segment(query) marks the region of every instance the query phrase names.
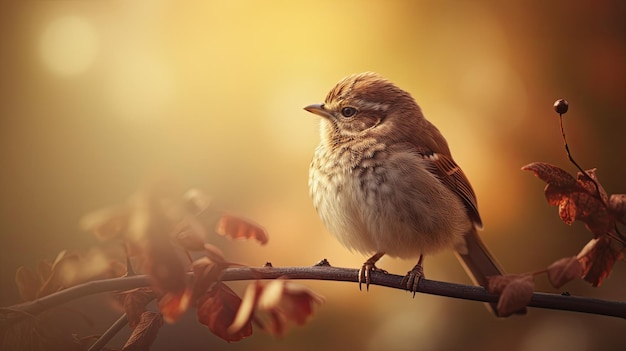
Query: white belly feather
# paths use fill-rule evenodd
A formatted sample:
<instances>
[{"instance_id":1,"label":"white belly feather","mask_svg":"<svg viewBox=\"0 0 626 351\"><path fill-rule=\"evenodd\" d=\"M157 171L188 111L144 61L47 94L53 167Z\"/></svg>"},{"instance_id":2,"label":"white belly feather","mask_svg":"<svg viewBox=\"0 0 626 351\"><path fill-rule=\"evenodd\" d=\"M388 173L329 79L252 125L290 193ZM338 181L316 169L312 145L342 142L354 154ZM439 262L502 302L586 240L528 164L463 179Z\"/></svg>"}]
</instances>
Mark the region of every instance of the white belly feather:
<instances>
[{"instance_id":1,"label":"white belly feather","mask_svg":"<svg viewBox=\"0 0 626 351\"><path fill-rule=\"evenodd\" d=\"M317 149L310 169L309 186L316 210L327 229L346 247L367 254L382 252L394 257L411 258L435 252L441 249L454 246L472 225L459 198L426 169L429 161L412 152L397 152L390 154L379 148L366 155L371 157L355 160L348 151L333 158L325 146L321 145Z\"/></svg>"}]
</instances>

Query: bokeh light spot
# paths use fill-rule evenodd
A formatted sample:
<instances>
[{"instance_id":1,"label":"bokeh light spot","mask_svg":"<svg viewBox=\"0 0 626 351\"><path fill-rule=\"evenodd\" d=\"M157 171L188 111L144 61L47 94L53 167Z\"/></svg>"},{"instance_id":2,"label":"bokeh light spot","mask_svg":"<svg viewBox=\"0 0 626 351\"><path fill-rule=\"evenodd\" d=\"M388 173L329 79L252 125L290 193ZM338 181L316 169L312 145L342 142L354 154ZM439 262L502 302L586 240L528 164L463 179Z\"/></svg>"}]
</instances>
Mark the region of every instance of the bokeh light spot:
<instances>
[{"instance_id":1,"label":"bokeh light spot","mask_svg":"<svg viewBox=\"0 0 626 351\"><path fill-rule=\"evenodd\" d=\"M42 58L47 67L58 75L67 76L73 76L81 73L87 70L93 63L98 53L99 45L98 37L91 23L85 19L73 16L67 16L58 18L50 23L45 29L41 38L40 47Z\"/></svg>"}]
</instances>

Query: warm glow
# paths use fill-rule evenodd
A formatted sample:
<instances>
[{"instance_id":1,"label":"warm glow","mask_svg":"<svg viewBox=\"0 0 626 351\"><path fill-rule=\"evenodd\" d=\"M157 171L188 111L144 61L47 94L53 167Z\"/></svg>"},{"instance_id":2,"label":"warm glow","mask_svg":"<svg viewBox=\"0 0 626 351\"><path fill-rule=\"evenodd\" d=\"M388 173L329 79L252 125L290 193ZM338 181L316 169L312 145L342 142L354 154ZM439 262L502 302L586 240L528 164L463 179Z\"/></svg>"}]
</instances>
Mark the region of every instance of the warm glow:
<instances>
[{"instance_id":1,"label":"warm glow","mask_svg":"<svg viewBox=\"0 0 626 351\"><path fill-rule=\"evenodd\" d=\"M319 117L302 110L306 105L323 102L328 91L345 75L374 70L413 95L426 117L445 135L455 161L461 166L475 190L484 228L479 234L508 273L540 270L561 257L574 256L591 237L580 222L568 227L559 220L558 209L545 203L544 182L519 168L534 161L548 162L575 173L565 154L553 101L564 97L571 105L563 121L571 151L584 169L597 167L600 181L609 194L626 193L624 98L626 94L626 36L622 24L626 9L618 0L596 3L463 1L163 1L91 1L0 1L0 201L0 308L20 301L13 277L18 266L36 267L40 260L53 259L59 251L106 245L124 263L123 249L118 239L103 243L80 229L78 219L97 208L125 202L148 179L165 175L176 179L181 192L194 187L209 195L213 209L249 218L269 231L268 244L227 239L207 230L208 241L222 250L229 261L250 265L309 266L326 257L332 266L358 268L368 256L344 248L324 227L316 213L307 188L309 163L320 140ZM260 333L241 343L228 345L229 351L256 349L339 350L392 350L415 349L452 350L573 350L618 348L624 321L592 316L530 309L528 316L495 320L481 303L407 293L373 285L367 293L351 283L305 281L306 285L327 298L310 323L277 342ZM224 343L188 327L196 316L165 327L154 344L155 349L222 349ZM612 275L598 289L581 282L564 288L570 294L618 300L626 299L624 262L618 262ZM426 257L424 268L427 279L470 283L451 250ZM377 266L395 274L405 274L417 261L384 257ZM84 275L107 269L100 255L88 254ZM99 335L107 328L90 311L79 310L98 325L78 336ZM537 277L537 290L555 292L544 277ZM69 277L84 277L82 268ZM245 284L234 285L240 294Z\"/></svg>"},{"instance_id":2,"label":"warm glow","mask_svg":"<svg viewBox=\"0 0 626 351\"><path fill-rule=\"evenodd\" d=\"M165 115L172 117L169 111L175 92L173 78L169 67L154 55L139 53L125 53L114 62L112 72L107 76L108 84L109 101L114 112L118 116L132 120L143 119L149 120Z\"/></svg>"},{"instance_id":3,"label":"warm glow","mask_svg":"<svg viewBox=\"0 0 626 351\"><path fill-rule=\"evenodd\" d=\"M44 62L54 73L65 76L71 76L79 74L88 69L93 63L98 52L99 47L98 36L90 22L82 18L71 16L58 18L50 23L45 29L41 38L41 44L40 48L42 57Z\"/></svg>"}]
</instances>

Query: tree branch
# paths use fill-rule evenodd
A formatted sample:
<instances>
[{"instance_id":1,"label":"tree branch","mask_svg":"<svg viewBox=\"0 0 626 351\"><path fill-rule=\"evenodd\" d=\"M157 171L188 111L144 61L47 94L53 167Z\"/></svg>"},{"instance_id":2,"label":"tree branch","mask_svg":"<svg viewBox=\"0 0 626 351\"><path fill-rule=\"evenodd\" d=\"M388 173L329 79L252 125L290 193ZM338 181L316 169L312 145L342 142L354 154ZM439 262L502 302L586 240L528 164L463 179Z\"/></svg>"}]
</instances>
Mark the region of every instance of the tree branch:
<instances>
[{"instance_id":1,"label":"tree branch","mask_svg":"<svg viewBox=\"0 0 626 351\"><path fill-rule=\"evenodd\" d=\"M62 290L39 299L0 309L0 325L7 326L28 316L33 316L51 308L85 296L104 292L121 291L142 287L150 286L150 278L144 275L131 276L93 281ZM357 274L358 270L354 269L331 267L324 261L310 267L241 267L224 269L221 281L230 281L285 278L294 279L358 282ZM626 318L626 302L613 301L565 295L544 293L534 293L529 307L571 311L617 317ZM498 295L491 294L481 287L421 279L419 285L419 293L423 293L462 299L486 302L498 302ZM371 277L371 284L405 290L401 283L403 276L373 271ZM193 274L189 273L190 279Z\"/></svg>"}]
</instances>

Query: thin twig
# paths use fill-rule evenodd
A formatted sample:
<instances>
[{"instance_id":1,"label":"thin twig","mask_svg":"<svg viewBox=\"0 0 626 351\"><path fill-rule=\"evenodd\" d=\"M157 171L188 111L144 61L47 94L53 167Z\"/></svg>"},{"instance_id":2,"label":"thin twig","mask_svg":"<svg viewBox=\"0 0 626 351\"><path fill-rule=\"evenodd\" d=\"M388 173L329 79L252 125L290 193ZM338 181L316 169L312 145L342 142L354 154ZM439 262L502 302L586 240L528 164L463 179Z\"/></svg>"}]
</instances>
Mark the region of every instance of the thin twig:
<instances>
[{"instance_id":1,"label":"thin twig","mask_svg":"<svg viewBox=\"0 0 626 351\"><path fill-rule=\"evenodd\" d=\"M85 296L99 293L132 289L151 285L148 277L143 275L94 281L69 288L33 301L0 309L0 314L5 314L0 320L1 325L7 325L25 318L24 311L29 315L36 315L50 308ZM222 281L234 281L260 279L275 279L281 277L292 279L342 281L358 283L358 270L321 265L308 267L245 267L229 268L223 271ZM600 315L626 318L626 302L613 301L548 293L534 293L529 307L571 311ZM498 295L491 294L481 287L423 279L421 279L418 292L423 293L455 298L486 302L498 302ZM402 284L403 276L373 271L370 284L405 290Z\"/></svg>"},{"instance_id":2,"label":"thin twig","mask_svg":"<svg viewBox=\"0 0 626 351\"><path fill-rule=\"evenodd\" d=\"M596 194L591 194L596 196L605 207L609 207L601 196L599 190L599 186L595 179L594 179L576 162L571 153L567 142L566 137L564 130L563 123L563 118L562 114L559 114L560 130L561 130L562 138L566 151L568 157L570 162L574 164L581 173L589 180L594 184L596 190Z\"/></svg>"},{"instance_id":3,"label":"thin twig","mask_svg":"<svg viewBox=\"0 0 626 351\"><path fill-rule=\"evenodd\" d=\"M99 351L128 323L128 321L126 313L123 313L96 341L87 351Z\"/></svg>"}]
</instances>

